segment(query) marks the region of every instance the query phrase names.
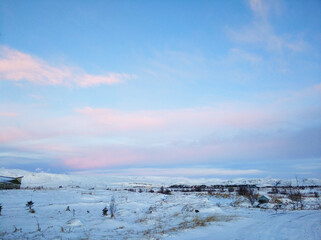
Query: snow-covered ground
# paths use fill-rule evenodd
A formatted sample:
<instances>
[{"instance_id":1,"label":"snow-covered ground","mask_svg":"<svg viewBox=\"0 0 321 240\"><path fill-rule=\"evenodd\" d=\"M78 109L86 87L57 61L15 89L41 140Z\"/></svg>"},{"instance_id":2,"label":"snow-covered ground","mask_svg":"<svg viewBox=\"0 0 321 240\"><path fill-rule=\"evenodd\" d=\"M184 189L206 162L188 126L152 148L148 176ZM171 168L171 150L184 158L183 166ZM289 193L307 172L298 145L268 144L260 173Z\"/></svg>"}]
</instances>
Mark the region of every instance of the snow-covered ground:
<instances>
[{"instance_id":1,"label":"snow-covered ground","mask_svg":"<svg viewBox=\"0 0 321 240\"><path fill-rule=\"evenodd\" d=\"M319 207L321 200L319 196L320 188L313 189L317 196L304 198L305 209L314 210L290 210L292 207L285 207L276 211L267 205L267 209L253 207L246 198L238 196L234 193L180 192L173 192L169 195L156 193L160 186L168 186L172 184L249 184L272 185L277 181L273 179L260 179L252 180L240 179L228 181L217 179L197 179L175 178L147 177L81 176L40 173L33 173L16 170L0 169L0 175L11 176L24 176L21 190L0 190L0 201L2 208L0 219L0 239L172 239L211 239L215 240L230 239L234 240L249 239L321 239L321 212ZM115 217L111 218L110 209L107 216L101 215L104 207L109 208L113 197L116 207ZM307 185L320 185L320 179L308 179L300 182ZM25 205L29 201L35 203L30 208ZM284 185L289 183L294 181L283 181ZM30 209L36 211L31 214ZM153 188L155 192L149 192ZM308 192L312 190L303 190Z\"/></svg>"}]
</instances>

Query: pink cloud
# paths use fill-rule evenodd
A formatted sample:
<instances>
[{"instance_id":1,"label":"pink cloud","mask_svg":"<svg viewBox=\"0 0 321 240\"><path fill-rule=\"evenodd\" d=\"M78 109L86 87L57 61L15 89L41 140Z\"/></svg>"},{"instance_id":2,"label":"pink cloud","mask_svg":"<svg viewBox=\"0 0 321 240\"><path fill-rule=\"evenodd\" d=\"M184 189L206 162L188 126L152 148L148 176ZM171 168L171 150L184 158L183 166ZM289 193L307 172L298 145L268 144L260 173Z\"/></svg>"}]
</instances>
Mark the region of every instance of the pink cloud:
<instances>
[{"instance_id":1,"label":"pink cloud","mask_svg":"<svg viewBox=\"0 0 321 240\"><path fill-rule=\"evenodd\" d=\"M85 74L78 79L78 84L83 87L87 87L95 85L104 84L108 84L106 85L119 83L121 82L125 79L130 79L132 76L128 74L121 74L111 73L106 76L101 76Z\"/></svg>"},{"instance_id":2,"label":"pink cloud","mask_svg":"<svg viewBox=\"0 0 321 240\"><path fill-rule=\"evenodd\" d=\"M107 129L114 131L139 130L157 128L161 128L164 124L164 120L158 116L155 116L154 111L145 111L127 112L104 108L97 108L85 107L87 108L78 109L74 110L78 113L82 114L82 116L89 117L93 121L103 126Z\"/></svg>"},{"instance_id":3,"label":"pink cloud","mask_svg":"<svg viewBox=\"0 0 321 240\"><path fill-rule=\"evenodd\" d=\"M321 83L318 84L313 87L314 91L315 91L320 94L321 92Z\"/></svg>"},{"instance_id":4,"label":"pink cloud","mask_svg":"<svg viewBox=\"0 0 321 240\"><path fill-rule=\"evenodd\" d=\"M78 68L71 68L66 66L58 67L52 66L43 60L25 53L3 46L1 48L0 61L0 80L23 81L28 81L38 85L64 85L68 86L77 85L81 87L88 87L103 84L107 85L120 83L135 76L122 73L109 73L105 75L91 75Z\"/></svg>"},{"instance_id":5,"label":"pink cloud","mask_svg":"<svg viewBox=\"0 0 321 240\"><path fill-rule=\"evenodd\" d=\"M193 131L193 128L197 130L210 127L228 127L237 128L244 127L255 128L276 122L283 116L277 116L274 112L257 109L250 110L238 109L234 106L223 105L216 108L206 107L186 109L170 110L163 110L141 111L129 112L113 110L114 109L94 108L88 107L74 110L88 118L95 123L112 130L131 130L166 129L181 130L185 131L186 127L191 127L189 131Z\"/></svg>"},{"instance_id":6,"label":"pink cloud","mask_svg":"<svg viewBox=\"0 0 321 240\"><path fill-rule=\"evenodd\" d=\"M14 127L2 127L0 133L0 143L5 143L16 142L25 139L28 135L28 133L18 128Z\"/></svg>"},{"instance_id":7,"label":"pink cloud","mask_svg":"<svg viewBox=\"0 0 321 240\"><path fill-rule=\"evenodd\" d=\"M12 112L0 112L0 117L15 117L19 115L19 114Z\"/></svg>"},{"instance_id":8,"label":"pink cloud","mask_svg":"<svg viewBox=\"0 0 321 240\"><path fill-rule=\"evenodd\" d=\"M213 161L225 159L265 156L273 157L275 153L280 152L287 140L283 143L270 136L276 134L283 129L294 129L298 126L316 121L312 111L314 109L319 110L319 104L311 108L299 104L302 100L319 98L320 84L295 93L286 92L281 96L271 95L263 99L269 104L255 103L218 103L214 106L169 110L131 111L88 107L75 109L70 115L61 117L45 116L42 108L29 109L27 115L22 106L3 106L2 116L15 116L14 112L24 113L22 117L9 118L5 117L1 118L0 143L5 143L11 147L43 154L62 160L62 164L76 169L95 168L114 166L142 164L160 164L204 162L209 159ZM291 101L281 101L283 96L294 96ZM288 106L296 106L294 109Z\"/></svg>"},{"instance_id":9,"label":"pink cloud","mask_svg":"<svg viewBox=\"0 0 321 240\"><path fill-rule=\"evenodd\" d=\"M125 165L138 163L143 161L144 157L139 151L132 150L128 148L120 148L118 147L114 148L110 148L105 149L101 149L93 148L95 149L78 150L82 154L76 153L67 157L63 157L62 163L66 166L71 167L75 169L88 169L93 168L108 167Z\"/></svg>"}]
</instances>

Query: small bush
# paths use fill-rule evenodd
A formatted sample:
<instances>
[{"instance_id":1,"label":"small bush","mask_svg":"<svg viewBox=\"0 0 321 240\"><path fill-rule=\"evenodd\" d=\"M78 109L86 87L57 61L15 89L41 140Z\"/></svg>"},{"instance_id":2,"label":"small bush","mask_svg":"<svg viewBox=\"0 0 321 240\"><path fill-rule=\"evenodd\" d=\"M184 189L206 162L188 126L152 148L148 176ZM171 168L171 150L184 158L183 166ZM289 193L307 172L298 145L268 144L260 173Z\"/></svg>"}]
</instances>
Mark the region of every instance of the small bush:
<instances>
[{"instance_id":1,"label":"small bush","mask_svg":"<svg viewBox=\"0 0 321 240\"><path fill-rule=\"evenodd\" d=\"M162 185L160 189L158 192L159 193L170 195L171 193L171 191L167 188L165 191L163 186Z\"/></svg>"},{"instance_id":2,"label":"small bush","mask_svg":"<svg viewBox=\"0 0 321 240\"><path fill-rule=\"evenodd\" d=\"M165 194L170 195L171 193L172 192L168 189L167 189L162 193Z\"/></svg>"},{"instance_id":3,"label":"small bush","mask_svg":"<svg viewBox=\"0 0 321 240\"><path fill-rule=\"evenodd\" d=\"M34 204L33 201L28 201L26 205L26 208L27 206L30 210Z\"/></svg>"},{"instance_id":4,"label":"small bush","mask_svg":"<svg viewBox=\"0 0 321 240\"><path fill-rule=\"evenodd\" d=\"M228 190L229 193L234 192L234 188L233 187L229 187Z\"/></svg>"},{"instance_id":5,"label":"small bush","mask_svg":"<svg viewBox=\"0 0 321 240\"><path fill-rule=\"evenodd\" d=\"M105 216L109 215L108 214L108 210L106 206L102 211L102 215Z\"/></svg>"},{"instance_id":6,"label":"small bush","mask_svg":"<svg viewBox=\"0 0 321 240\"><path fill-rule=\"evenodd\" d=\"M293 209L303 209L304 207L303 200L303 196L300 190L299 189L298 187L297 189L293 190L294 189L290 189L290 191L288 197L291 201L292 199L293 205Z\"/></svg>"},{"instance_id":7,"label":"small bush","mask_svg":"<svg viewBox=\"0 0 321 240\"><path fill-rule=\"evenodd\" d=\"M254 188L253 188L246 186L240 186L239 191L238 189L238 194L241 196L243 196L247 198L250 202L252 206L253 206L256 200L257 196L256 192L255 192Z\"/></svg>"},{"instance_id":8,"label":"small bush","mask_svg":"<svg viewBox=\"0 0 321 240\"><path fill-rule=\"evenodd\" d=\"M238 192L238 193L240 196L244 196L248 195L249 191L249 188L246 186L240 186Z\"/></svg>"},{"instance_id":9,"label":"small bush","mask_svg":"<svg viewBox=\"0 0 321 240\"><path fill-rule=\"evenodd\" d=\"M297 202L302 200L302 195L300 191L298 190L296 191L291 191L289 195L289 199L293 201Z\"/></svg>"},{"instance_id":10,"label":"small bush","mask_svg":"<svg viewBox=\"0 0 321 240\"><path fill-rule=\"evenodd\" d=\"M159 193L164 193L164 187L162 185L160 189L158 192Z\"/></svg>"},{"instance_id":11,"label":"small bush","mask_svg":"<svg viewBox=\"0 0 321 240\"><path fill-rule=\"evenodd\" d=\"M22 228L17 228L14 224L14 227L13 225L14 229L13 233L20 232L22 232Z\"/></svg>"}]
</instances>

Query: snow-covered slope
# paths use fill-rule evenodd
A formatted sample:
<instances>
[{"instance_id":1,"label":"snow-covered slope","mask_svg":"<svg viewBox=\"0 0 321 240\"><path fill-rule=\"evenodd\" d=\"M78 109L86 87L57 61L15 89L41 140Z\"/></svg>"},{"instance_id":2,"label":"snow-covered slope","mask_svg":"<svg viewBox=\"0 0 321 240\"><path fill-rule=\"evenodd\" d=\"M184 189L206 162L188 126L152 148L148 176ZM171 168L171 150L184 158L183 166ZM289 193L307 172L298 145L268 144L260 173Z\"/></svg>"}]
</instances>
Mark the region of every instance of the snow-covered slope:
<instances>
[{"instance_id":1,"label":"snow-covered slope","mask_svg":"<svg viewBox=\"0 0 321 240\"><path fill-rule=\"evenodd\" d=\"M40 172L35 173L17 169L10 169L0 168L0 176L8 176L13 177L24 176L22 182L22 187L36 187L41 186L46 187L73 186L78 186L84 188L93 188L104 189L108 187L144 186L144 185L157 187L162 186L167 186L175 184L198 185L204 184L206 185L225 184L223 185L232 184L254 184L258 186L273 186L279 179L268 178L254 179L239 178L237 179L227 180L216 178L208 178L192 179L180 177L138 176L116 176L100 175L92 176L59 174L55 174ZM300 179L300 185L308 186L311 185L321 185L321 179ZM280 180L280 186L284 185L286 186L291 185L296 186L296 179L289 179L285 180Z\"/></svg>"}]
</instances>

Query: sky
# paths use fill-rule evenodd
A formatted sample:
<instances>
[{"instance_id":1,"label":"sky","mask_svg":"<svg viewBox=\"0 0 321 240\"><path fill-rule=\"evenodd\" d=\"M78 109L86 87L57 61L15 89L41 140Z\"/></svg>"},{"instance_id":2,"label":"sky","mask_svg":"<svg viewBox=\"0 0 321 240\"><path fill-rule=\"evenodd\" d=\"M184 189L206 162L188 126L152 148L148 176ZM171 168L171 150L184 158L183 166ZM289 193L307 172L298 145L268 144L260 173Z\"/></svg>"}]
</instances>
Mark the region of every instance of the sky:
<instances>
[{"instance_id":1,"label":"sky","mask_svg":"<svg viewBox=\"0 0 321 240\"><path fill-rule=\"evenodd\" d=\"M89 174L138 175L233 178L243 177L247 178L264 177L292 178L296 176L304 178L320 178L321 174L321 0L282 0L194 1L187 0L155 1L95 1L1 0L0 5L0 167L61 173Z\"/></svg>"}]
</instances>

